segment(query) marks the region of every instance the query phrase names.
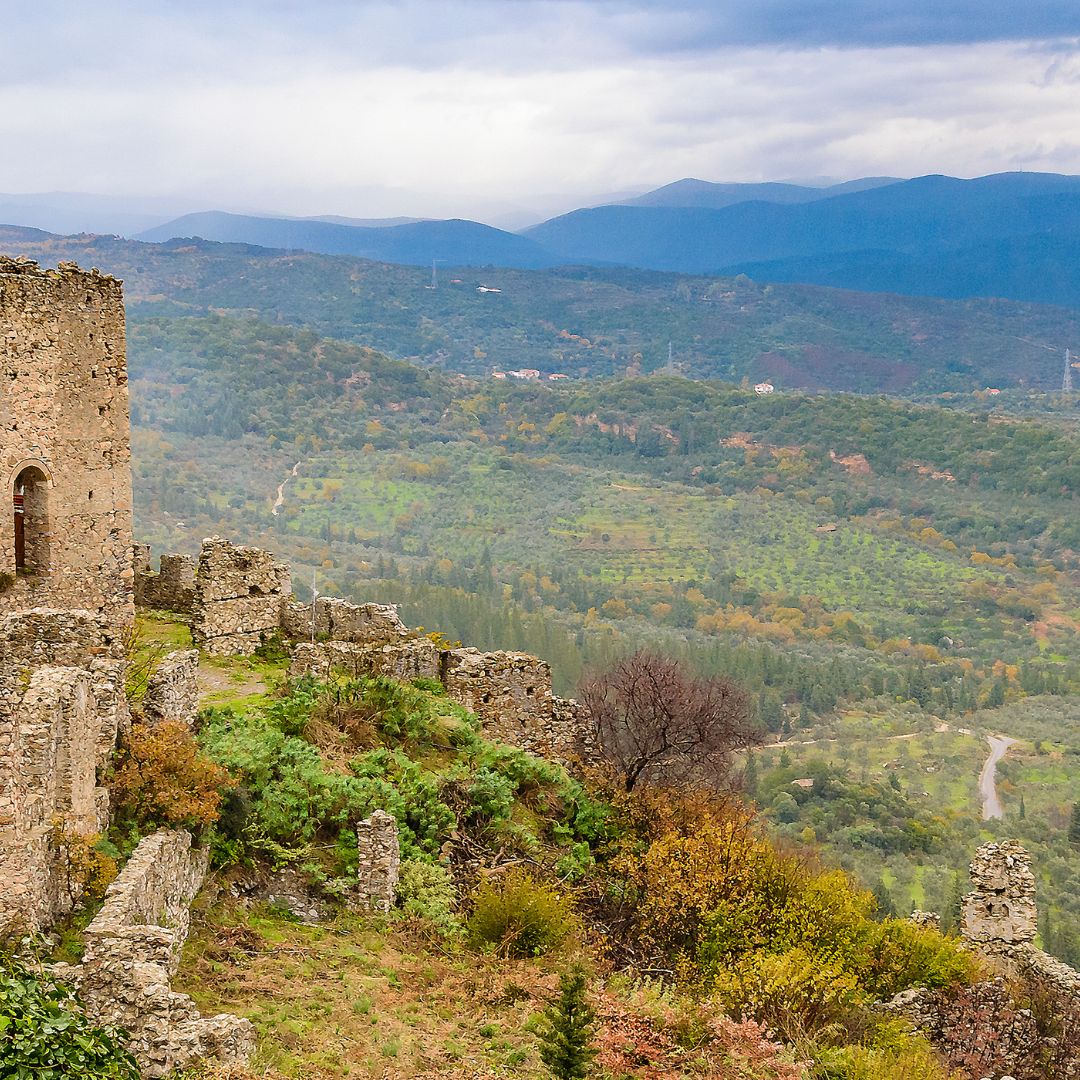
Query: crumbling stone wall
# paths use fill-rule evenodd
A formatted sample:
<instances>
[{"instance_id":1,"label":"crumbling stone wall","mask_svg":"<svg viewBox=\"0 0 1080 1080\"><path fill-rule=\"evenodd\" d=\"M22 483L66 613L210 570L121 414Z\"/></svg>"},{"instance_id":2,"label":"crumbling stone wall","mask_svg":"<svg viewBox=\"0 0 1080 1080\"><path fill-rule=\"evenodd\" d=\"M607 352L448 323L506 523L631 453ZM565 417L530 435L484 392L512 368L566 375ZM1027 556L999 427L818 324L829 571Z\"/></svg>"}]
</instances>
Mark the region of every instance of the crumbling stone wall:
<instances>
[{"instance_id":1,"label":"crumbling stone wall","mask_svg":"<svg viewBox=\"0 0 1080 1080\"><path fill-rule=\"evenodd\" d=\"M996 1078L1015 1073L1028 1076L1040 1057L1042 1045L1035 1019L1031 1012L1016 1006L1004 981L999 978L966 987L957 992L916 988L902 992L885 1007L886 1011L904 1019L928 1039L951 1068L964 1070L965 1076L982 1077L989 1073Z\"/></svg>"},{"instance_id":2,"label":"crumbling stone wall","mask_svg":"<svg viewBox=\"0 0 1080 1080\"><path fill-rule=\"evenodd\" d=\"M401 620L395 606L370 603L357 605L338 598L318 597L314 604L289 601L283 605L281 627L288 636L299 639L312 638L359 644L384 643L409 637L410 631Z\"/></svg>"},{"instance_id":3,"label":"crumbling stone wall","mask_svg":"<svg viewBox=\"0 0 1080 1080\"><path fill-rule=\"evenodd\" d=\"M158 573L152 570L149 545L135 544L133 548L134 598L136 606L186 614L190 614L194 605L196 563L190 555L168 554L160 556Z\"/></svg>"},{"instance_id":4,"label":"crumbling stone wall","mask_svg":"<svg viewBox=\"0 0 1080 1080\"><path fill-rule=\"evenodd\" d=\"M97 785L97 770L108 762L120 731L128 721L123 685L123 662L116 658L112 628L92 612L39 609L6 615L0 622L0 928L44 928L71 908L79 897L68 878L64 847L58 841L60 833L87 835L103 831L108 819L108 793Z\"/></svg>"},{"instance_id":5,"label":"crumbling stone wall","mask_svg":"<svg viewBox=\"0 0 1080 1080\"><path fill-rule=\"evenodd\" d=\"M526 749L537 749L545 744L545 730L553 715L553 699L550 667L547 662L525 653L499 651L485 654L471 647L445 651L442 660L441 680L449 696L477 715L488 732L495 738Z\"/></svg>"},{"instance_id":6,"label":"crumbling stone wall","mask_svg":"<svg viewBox=\"0 0 1080 1080\"><path fill-rule=\"evenodd\" d=\"M0 592L0 612L45 607L99 610L115 625L130 624L132 617L130 434L122 283L111 277L62 262L56 270L43 269L31 261L0 258L0 438L0 571L11 584ZM20 482L25 488L23 523L26 537L27 573L16 573L15 493Z\"/></svg>"},{"instance_id":7,"label":"crumbling stone wall","mask_svg":"<svg viewBox=\"0 0 1080 1080\"><path fill-rule=\"evenodd\" d=\"M162 830L142 840L117 879L109 886L102 909L85 931L85 951L82 965L56 965L57 976L76 986L89 1014L98 1022L119 1026L128 1031L129 1045L146 1077L161 1077L202 1057L245 1064L254 1048L254 1028L248 1020L225 1014L203 1019L191 998L170 989L190 923L189 906L202 885L208 866L208 851L192 847L191 834L180 830Z\"/></svg>"},{"instance_id":8,"label":"crumbling stone wall","mask_svg":"<svg viewBox=\"0 0 1080 1080\"><path fill-rule=\"evenodd\" d=\"M199 691L198 683L199 653L196 649L170 652L163 658L148 679L141 706L144 719L153 724L169 721L181 723L193 728L198 709Z\"/></svg>"},{"instance_id":9,"label":"crumbling stone wall","mask_svg":"<svg viewBox=\"0 0 1080 1080\"><path fill-rule=\"evenodd\" d=\"M399 876L400 854L397 823L393 816L383 810L376 810L369 818L357 824L357 834L359 863L358 872L358 904L362 909L386 913L394 907Z\"/></svg>"},{"instance_id":10,"label":"crumbling stone wall","mask_svg":"<svg viewBox=\"0 0 1080 1080\"><path fill-rule=\"evenodd\" d=\"M439 679L442 650L433 642L425 638L406 639L386 644L357 644L336 641L316 642L301 642L293 648L289 673L293 677L309 674L326 679L335 669L353 676L380 674L402 681L410 681L419 677Z\"/></svg>"},{"instance_id":11,"label":"crumbling stone wall","mask_svg":"<svg viewBox=\"0 0 1080 1080\"><path fill-rule=\"evenodd\" d=\"M882 1008L907 1020L927 1037L950 1066L974 1075L1014 1073L1022 1076L1043 1075L1038 1065L1044 1052L1052 1052L1053 1045L1041 1037L1032 1013L1016 1005L1005 979L1019 977L1080 1004L1080 973L1036 948L1037 920L1034 877L1029 853L1015 840L987 843L978 849L969 867L974 891L963 898L961 908L961 936L966 945L996 970L996 977L956 991L915 988L902 992ZM923 925L934 925L938 919L918 911L916 921Z\"/></svg>"},{"instance_id":12,"label":"crumbling stone wall","mask_svg":"<svg viewBox=\"0 0 1080 1080\"><path fill-rule=\"evenodd\" d=\"M1037 933L1036 887L1029 854L1017 841L1006 841L986 844L979 848L970 866L970 874L974 890L963 898L961 912L961 933L965 940L979 947L981 951L994 954L1034 941Z\"/></svg>"},{"instance_id":13,"label":"crumbling stone wall","mask_svg":"<svg viewBox=\"0 0 1080 1080\"><path fill-rule=\"evenodd\" d=\"M211 655L250 655L269 636L278 632L281 626L283 602L291 595L291 574L288 566L277 561L273 555L256 547L237 546L216 536L203 541L197 572L193 610L192 633L194 643Z\"/></svg>"}]
</instances>

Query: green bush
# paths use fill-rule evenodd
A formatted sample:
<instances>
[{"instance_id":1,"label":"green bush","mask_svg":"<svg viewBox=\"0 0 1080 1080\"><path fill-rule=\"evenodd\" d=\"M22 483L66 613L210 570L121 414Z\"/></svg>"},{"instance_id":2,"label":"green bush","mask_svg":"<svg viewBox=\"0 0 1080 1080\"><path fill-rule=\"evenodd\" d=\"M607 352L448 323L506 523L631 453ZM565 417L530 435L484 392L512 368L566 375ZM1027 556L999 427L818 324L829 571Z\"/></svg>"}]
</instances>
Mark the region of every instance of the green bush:
<instances>
[{"instance_id":1,"label":"green bush","mask_svg":"<svg viewBox=\"0 0 1080 1080\"><path fill-rule=\"evenodd\" d=\"M404 911L427 920L444 932L450 932L461 928L454 911L457 900L457 893L449 872L441 865L409 859L401 862L398 889L398 898Z\"/></svg>"},{"instance_id":2,"label":"green bush","mask_svg":"<svg viewBox=\"0 0 1080 1080\"><path fill-rule=\"evenodd\" d=\"M542 955L565 941L577 928L577 922L567 898L550 885L539 881L526 871L515 867L495 881L484 881L474 893L473 910L467 925L469 940L474 946L493 946L504 955L522 957Z\"/></svg>"},{"instance_id":3,"label":"green bush","mask_svg":"<svg viewBox=\"0 0 1080 1080\"><path fill-rule=\"evenodd\" d=\"M55 1080L62 1077L73 1077L79 1080L139 1080L141 1074L134 1059L121 1044L118 1031L108 1028L95 1026L87 1017L71 992L46 974L34 970L15 958L0 955L0 1080Z\"/></svg>"}]
</instances>

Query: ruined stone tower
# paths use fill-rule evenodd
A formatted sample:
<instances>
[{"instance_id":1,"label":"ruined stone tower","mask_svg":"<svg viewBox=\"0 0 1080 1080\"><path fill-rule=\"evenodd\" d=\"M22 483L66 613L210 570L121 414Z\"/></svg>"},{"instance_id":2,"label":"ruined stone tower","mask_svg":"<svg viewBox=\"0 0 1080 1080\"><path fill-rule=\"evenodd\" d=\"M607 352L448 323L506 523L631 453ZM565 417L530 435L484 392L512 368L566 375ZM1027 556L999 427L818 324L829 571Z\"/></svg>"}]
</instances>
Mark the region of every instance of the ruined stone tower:
<instances>
[{"instance_id":1,"label":"ruined stone tower","mask_svg":"<svg viewBox=\"0 0 1080 1080\"><path fill-rule=\"evenodd\" d=\"M129 421L121 282L65 263L56 270L0 257L0 499L4 504L0 518L0 929L45 927L75 903L77 891L70 882L63 838L99 833L108 821L108 795L97 781L128 718L124 689L123 629L133 623L132 522Z\"/></svg>"},{"instance_id":2,"label":"ruined stone tower","mask_svg":"<svg viewBox=\"0 0 1080 1080\"><path fill-rule=\"evenodd\" d=\"M51 607L105 612L113 625L129 624L133 618L131 557L132 513L129 412L121 283L116 279L66 263L48 271L29 261L0 258L0 476L5 504L0 525L0 612Z\"/></svg>"}]
</instances>

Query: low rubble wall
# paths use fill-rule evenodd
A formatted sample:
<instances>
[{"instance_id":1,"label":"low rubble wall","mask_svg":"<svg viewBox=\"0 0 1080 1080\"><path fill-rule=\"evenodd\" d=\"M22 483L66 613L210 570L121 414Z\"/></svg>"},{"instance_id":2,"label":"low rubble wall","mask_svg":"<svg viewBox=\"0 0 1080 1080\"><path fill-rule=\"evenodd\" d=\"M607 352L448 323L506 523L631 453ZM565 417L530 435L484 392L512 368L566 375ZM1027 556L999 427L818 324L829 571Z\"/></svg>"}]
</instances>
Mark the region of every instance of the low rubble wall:
<instances>
[{"instance_id":1,"label":"low rubble wall","mask_svg":"<svg viewBox=\"0 0 1080 1080\"><path fill-rule=\"evenodd\" d=\"M118 1026L129 1032L128 1045L146 1077L162 1077L199 1059L208 1058L245 1064L254 1048L254 1028L248 1020L225 1014L204 1019L190 998L172 991L171 984L189 928L189 907L206 877L209 852L193 847L191 834L181 830L162 830L142 840L117 879L109 886L102 909L85 931L85 951L82 965L55 965L56 977L76 986L89 1015L97 1022Z\"/></svg>"}]
</instances>

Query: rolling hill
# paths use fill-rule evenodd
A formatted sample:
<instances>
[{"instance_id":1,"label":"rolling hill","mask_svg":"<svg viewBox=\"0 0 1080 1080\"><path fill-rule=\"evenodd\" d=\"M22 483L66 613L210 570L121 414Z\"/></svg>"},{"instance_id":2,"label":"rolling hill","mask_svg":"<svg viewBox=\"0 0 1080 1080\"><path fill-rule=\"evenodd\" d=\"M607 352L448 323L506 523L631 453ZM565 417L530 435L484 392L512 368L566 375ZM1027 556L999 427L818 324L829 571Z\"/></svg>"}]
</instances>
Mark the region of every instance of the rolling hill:
<instances>
[{"instance_id":1,"label":"rolling hill","mask_svg":"<svg viewBox=\"0 0 1080 1080\"><path fill-rule=\"evenodd\" d=\"M553 266L562 260L527 238L475 222L458 219L435 221L415 221L381 226L352 224L329 220L245 216L213 211L187 215L141 233L139 239L156 242L188 237L285 249L348 255L408 265L430 265L433 260L442 264L483 266L494 265L530 268Z\"/></svg>"},{"instance_id":2,"label":"rolling hill","mask_svg":"<svg viewBox=\"0 0 1080 1080\"><path fill-rule=\"evenodd\" d=\"M1061 384L1061 349L1080 340L1080 317L1073 310L989 300L950 301L853 292L799 285L760 286L746 278L692 276L613 268L528 270L447 268L437 289L430 289L428 270L352 258L192 240L153 244L108 237L60 237L33 230L0 228L0 251L29 256L47 264L66 258L122 276L133 323L156 313L201 314L218 311L308 328L327 336L377 348L391 356L450 371L487 375L494 369L533 368L580 378L660 369L672 344L677 371L694 378L771 379L780 388L931 394L996 386L1053 389Z\"/></svg>"}]
</instances>

